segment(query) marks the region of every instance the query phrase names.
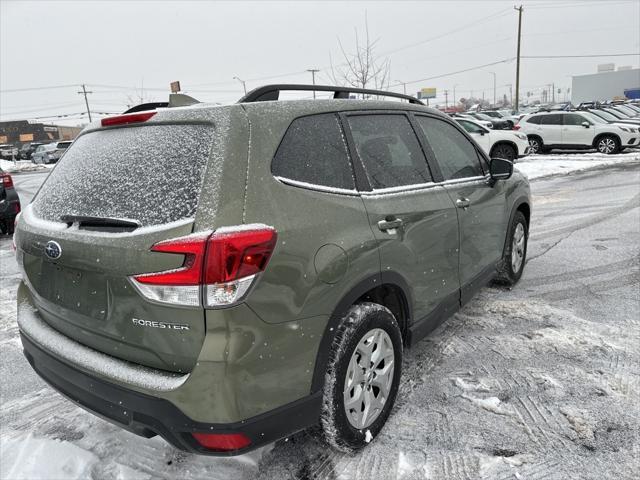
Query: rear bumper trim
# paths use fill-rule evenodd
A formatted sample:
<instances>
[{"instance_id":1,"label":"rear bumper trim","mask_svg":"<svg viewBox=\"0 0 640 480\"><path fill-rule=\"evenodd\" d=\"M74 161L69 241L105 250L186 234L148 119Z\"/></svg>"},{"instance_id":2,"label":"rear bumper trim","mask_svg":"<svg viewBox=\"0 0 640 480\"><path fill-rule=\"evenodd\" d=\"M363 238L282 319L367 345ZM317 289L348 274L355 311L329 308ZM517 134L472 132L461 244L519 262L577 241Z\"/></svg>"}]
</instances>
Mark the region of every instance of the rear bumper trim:
<instances>
[{"instance_id":1,"label":"rear bumper trim","mask_svg":"<svg viewBox=\"0 0 640 480\"><path fill-rule=\"evenodd\" d=\"M42 320L35 309L25 302L18 303L17 322L22 333L36 343L44 347L59 358L79 367L96 374L105 376L129 385L153 391L164 392L177 389L189 378L189 374L176 374L146 367L128 362L87 347L55 330Z\"/></svg>"},{"instance_id":2,"label":"rear bumper trim","mask_svg":"<svg viewBox=\"0 0 640 480\"><path fill-rule=\"evenodd\" d=\"M216 456L228 456L241 454L279 439L313 425L319 421L322 401L321 391L266 413L238 422L227 424L213 424L194 421L169 401L124 388L94 377L74 368L45 351L21 332L24 354L36 372L55 389L90 412L129 431L147 438L159 435L175 447L185 451ZM227 452L219 452L207 450L195 441L192 432L221 433L243 433L251 440L251 444L244 449Z\"/></svg>"}]
</instances>

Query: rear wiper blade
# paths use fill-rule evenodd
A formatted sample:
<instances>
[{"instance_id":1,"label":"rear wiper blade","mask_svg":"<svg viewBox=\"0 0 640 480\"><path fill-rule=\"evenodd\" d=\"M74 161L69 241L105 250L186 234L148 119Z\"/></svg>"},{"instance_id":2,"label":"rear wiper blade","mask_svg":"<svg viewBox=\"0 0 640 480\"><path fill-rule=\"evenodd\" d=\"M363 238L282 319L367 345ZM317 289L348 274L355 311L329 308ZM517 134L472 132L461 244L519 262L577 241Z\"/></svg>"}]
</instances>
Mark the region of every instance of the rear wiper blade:
<instances>
[{"instance_id":1,"label":"rear wiper blade","mask_svg":"<svg viewBox=\"0 0 640 480\"><path fill-rule=\"evenodd\" d=\"M110 231L132 231L140 227L140 223L136 220L117 218L74 215L64 215L59 218L69 225L77 222L79 229Z\"/></svg>"}]
</instances>

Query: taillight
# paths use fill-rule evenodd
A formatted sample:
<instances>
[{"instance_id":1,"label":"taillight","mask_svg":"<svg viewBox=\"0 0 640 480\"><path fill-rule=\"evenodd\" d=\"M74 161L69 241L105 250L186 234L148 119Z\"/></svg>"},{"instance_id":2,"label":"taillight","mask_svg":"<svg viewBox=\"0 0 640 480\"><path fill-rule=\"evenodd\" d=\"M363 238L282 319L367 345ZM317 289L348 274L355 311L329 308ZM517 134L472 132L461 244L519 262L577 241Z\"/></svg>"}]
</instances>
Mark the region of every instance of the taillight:
<instances>
[{"instance_id":1,"label":"taillight","mask_svg":"<svg viewBox=\"0 0 640 480\"><path fill-rule=\"evenodd\" d=\"M219 307L232 305L243 299L259 273L264 271L276 244L277 234L273 228L262 225L250 225L246 226L221 228L212 234L207 232L160 242L152 246L151 251L184 255L183 265L179 268L167 271L136 275L132 277L134 284L145 297L158 302L191 306Z\"/></svg>"},{"instance_id":2,"label":"taillight","mask_svg":"<svg viewBox=\"0 0 640 480\"><path fill-rule=\"evenodd\" d=\"M102 127L136 123L141 123L147 121L152 117L158 112L152 111L150 112L144 112L121 115L113 117L108 117L101 119L101 123Z\"/></svg>"},{"instance_id":3,"label":"taillight","mask_svg":"<svg viewBox=\"0 0 640 480\"><path fill-rule=\"evenodd\" d=\"M192 435L199 444L208 450L217 451L230 451L239 450L250 445L251 441L248 437L241 433L222 434L200 433L193 433Z\"/></svg>"},{"instance_id":4,"label":"taillight","mask_svg":"<svg viewBox=\"0 0 640 480\"><path fill-rule=\"evenodd\" d=\"M516 124L513 126L513 130L518 130L522 127L518 124Z\"/></svg>"},{"instance_id":5,"label":"taillight","mask_svg":"<svg viewBox=\"0 0 640 480\"><path fill-rule=\"evenodd\" d=\"M21 211L21 205L19 201L16 201L14 204L14 210L16 214L19 214Z\"/></svg>"},{"instance_id":6,"label":"taillight","mask_svg":"<svg viewBox=\"0 0 640 480\"><path fill-rule=\"evenodd\" d=\"M2 183L4 187L13 187L13 181L11 175L7 173L2 173L0 176L2 180Z\"/></svg>"}]
</instances>

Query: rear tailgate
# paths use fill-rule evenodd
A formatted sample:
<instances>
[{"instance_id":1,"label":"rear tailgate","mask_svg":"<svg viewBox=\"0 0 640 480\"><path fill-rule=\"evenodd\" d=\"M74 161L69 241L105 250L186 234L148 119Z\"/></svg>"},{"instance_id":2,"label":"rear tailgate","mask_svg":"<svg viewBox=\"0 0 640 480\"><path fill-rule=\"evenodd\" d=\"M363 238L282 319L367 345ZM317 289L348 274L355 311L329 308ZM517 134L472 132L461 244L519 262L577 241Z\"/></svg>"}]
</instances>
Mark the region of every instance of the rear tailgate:
<instances>
[{"instance_id":1,"label":"rear tailgate","mask_svg":"<svg viewBox=\"0 0 640 480\"><path fill-rule=\"evenodd\" d=\"M184 255L150 252L152 245L163 240L190 234L206 169L215 141L213 124L163 121L90 131L78 137L52 172L21 220L18 236L18 254L35 306L44 320L55 329L88 346L108 354L147 366L178 372L190 371L197 360L205 334L204 311L202 307L188 307L152 302L143 298L128 278L135 274L176 269L183 265Z\"/></svg>"}]
</instances>

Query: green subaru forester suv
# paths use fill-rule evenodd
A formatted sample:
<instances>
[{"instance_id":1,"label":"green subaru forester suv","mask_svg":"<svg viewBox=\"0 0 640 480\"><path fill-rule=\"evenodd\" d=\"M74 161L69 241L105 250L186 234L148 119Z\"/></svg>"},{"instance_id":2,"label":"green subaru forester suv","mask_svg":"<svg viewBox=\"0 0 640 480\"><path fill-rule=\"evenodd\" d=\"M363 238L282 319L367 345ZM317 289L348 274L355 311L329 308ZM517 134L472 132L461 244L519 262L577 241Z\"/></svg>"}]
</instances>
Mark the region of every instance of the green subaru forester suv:
<instances>
[{"instance_id":1,"label":"green subaru forester suv","mask_svg":"<svg viewBox=\"0 0 640 480\"><path fill-rule=\"evenodd\" d=\"M531 204L528 181L506 159L489 159L458 124L408 95L331 86L275 85L254 89L236 104L221 106L194 102L176 94L170 103L149 105L87 125L18 220L15 241L23 278L18 291L18 322L25 355L37 373L54 388L94 414L147 438L158 434L180 450L214 455L231 455L245 452L319 423L330 446L355 452L379 433L391 411L399 386L404 348L415 343L467 302L478 289L494 278L510 285L520 280L525 263ZM328 99L279 101L284 90L314 90L329 93Z\"/></svg>"}]
</instances>

